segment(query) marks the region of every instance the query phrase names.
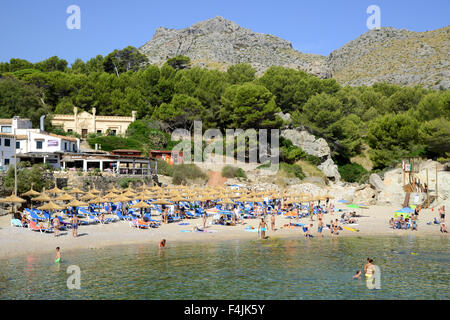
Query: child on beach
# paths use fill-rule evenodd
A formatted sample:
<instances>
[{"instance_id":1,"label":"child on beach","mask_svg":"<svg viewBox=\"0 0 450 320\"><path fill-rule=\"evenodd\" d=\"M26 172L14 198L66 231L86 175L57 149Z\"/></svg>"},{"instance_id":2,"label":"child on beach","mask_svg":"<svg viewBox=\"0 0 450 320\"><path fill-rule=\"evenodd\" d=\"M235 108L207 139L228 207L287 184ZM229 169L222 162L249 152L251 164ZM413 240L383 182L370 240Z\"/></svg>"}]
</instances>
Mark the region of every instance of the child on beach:
<instances>
[{"instance_id":1,"label":"child on beach","mask_svg":"<svg viewBox=\"0 0 450 320\"><path fill-rule=\"evenodd\" d=\"M56 254L55 263L59 264L61 259L60 247L56 247Z\"/></svg>"}]
</instances>

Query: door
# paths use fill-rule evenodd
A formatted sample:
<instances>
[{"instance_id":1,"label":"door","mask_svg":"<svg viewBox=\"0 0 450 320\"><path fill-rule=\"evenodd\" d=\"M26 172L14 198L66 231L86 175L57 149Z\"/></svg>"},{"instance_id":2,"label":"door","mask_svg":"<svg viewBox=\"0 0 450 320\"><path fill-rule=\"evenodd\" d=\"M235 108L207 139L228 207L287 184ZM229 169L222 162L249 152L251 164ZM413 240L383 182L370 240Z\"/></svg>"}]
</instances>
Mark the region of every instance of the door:
<instances>
[{"instance_id":1,"label":"door","mask_svg":"<svg viewBox=\"0 0 450 320\"><path fill-rule=\"evenodd\" d=\"M86 138L88 131L87 129L82 129L82 137L83 139Z\"/></svg>"}]
</instances>

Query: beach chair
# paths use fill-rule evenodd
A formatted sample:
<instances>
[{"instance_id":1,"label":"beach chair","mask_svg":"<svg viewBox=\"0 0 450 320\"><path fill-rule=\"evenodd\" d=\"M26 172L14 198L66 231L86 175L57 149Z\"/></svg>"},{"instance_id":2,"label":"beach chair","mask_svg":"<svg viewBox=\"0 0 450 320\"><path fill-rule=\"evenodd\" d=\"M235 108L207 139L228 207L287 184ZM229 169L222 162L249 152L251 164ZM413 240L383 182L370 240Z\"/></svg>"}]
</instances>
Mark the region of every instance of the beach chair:
<instances>
[{"instance_id":1,"label":"beach chair","mask_svg":"<svg viewBox=\"0 0 450 320\"><path fill-rule=\"evenodd\" d=\"M100 219L99 218L94 216L90 214L86 217L88 217L88 221L90 224L93 223L101 223Z\"/></svg>"},{"instance_id":2,"label":"beach chair","mask_svg":"<svg viewBox=\"0 0 450 320\"><path fill-rule=\"evenodd\" d=\"M131 228L136 227L136 228L145 229L149 229L149 225L145 224L141 224L137 218L133 218L130 222L129 220L129 224Z\"/></svg>"},{"instance_id":3,"label":"beach chair","mask_svg":"<svg viewBox=\"0 0 450 320\"><path fill-rule=\"evenodd\" d=\"M39 231L41 234L47 232L52 232L52 228L41 227L37 226L35 221L31 220L29 224L28 228L33 231Z\"/></svg>"},{"instance_id":4,"label":"beach chair","mask_svg":"<svg viewBox=\"0 0 450 320\"><path fill-rule=\"evenodd\" d=\"M37 212L32 211L28 214L30 214L31 219L37 221L37 222L41 221L45 221L47 219L38 216L36 213Z\"/></svg>"},{"instance_id":5,"label":"beach chair","mask_svg":"<svg viewBox=\"0 0 450 320\"><path fill-rule=\"evenodd\" d=\"M11 226L20 227L24 228L22 227L24 227L22 223L19 219L12 219L10 223L11 223Z\"/></svg>"},{"instance_id":6,"label":"beach chair","mask_svg":"<svg viewBox=\"0 0 450 320\"><path fill-rule=\"evenodd\" d=\"M60 224L66 228L70 228L71 226L72 225L68 222L64 221L62 217L60 216L58 216L58 220L60 221Z\"/></svg>"},{"instance_id":7,"label":"beach chair","mask_svg":"<svg viewBox=\"0 0 450 320\"><path fill-rule=\"evenodd\" d=\"M127 215L123 215L120 211L116 211L116 216L121 220L129 221L133 218L132 217Z\"/></svg>"}]
</instances>

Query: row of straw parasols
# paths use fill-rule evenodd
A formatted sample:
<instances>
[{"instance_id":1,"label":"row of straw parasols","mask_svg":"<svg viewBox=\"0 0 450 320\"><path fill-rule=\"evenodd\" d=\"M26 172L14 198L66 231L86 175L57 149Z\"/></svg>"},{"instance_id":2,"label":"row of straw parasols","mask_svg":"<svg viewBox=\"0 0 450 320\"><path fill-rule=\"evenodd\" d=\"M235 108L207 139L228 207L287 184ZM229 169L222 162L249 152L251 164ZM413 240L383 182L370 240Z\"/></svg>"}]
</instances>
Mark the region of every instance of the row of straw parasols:
<instances>
[{"instance_id":1,"label":"row of straw parasols","mask_svg":"<svg viewBox=\"0 0 450 320\"><path fill-rule=\"evenodd\" d=\"M291 194L285 191L279 192L275 190L260 191L252 190L240 190L239 192L223 187L196 187L192 188L182 187L172 187L162 188L158 186L151 187L143 185L135 190L129 186L124 190L119 190L114 187L108 190L105 195L99 196L102 192L94 187L87 192L83 191L78 188L74 188L67 192L58 188L55 182L55 187L49 190L39 193L32 188L21 196L30 197L32 202L48 202L37 209L42 210L55 211L70 207L81 207L93 204L107 202L121 203L133 200L139 200L139 202L130 207L143 209L151 207L144 200L157 199L151 204L163 204L167 205L184 201L215 201L219 199L218 204L233 204L237 201L246 202L262 202L264 197L279 198L286 198L286 204L332 199L335 198L327 194L313 197L307 193ZM14 195L10 196L0 200L4 203L19 204L27 201ZM53 201L70 201L62 206L58 205ZM47 193L60 195L54 198L50 198ZM81 195L80 200L77 199L77 195Z\"/></svg>"}]
</instances>

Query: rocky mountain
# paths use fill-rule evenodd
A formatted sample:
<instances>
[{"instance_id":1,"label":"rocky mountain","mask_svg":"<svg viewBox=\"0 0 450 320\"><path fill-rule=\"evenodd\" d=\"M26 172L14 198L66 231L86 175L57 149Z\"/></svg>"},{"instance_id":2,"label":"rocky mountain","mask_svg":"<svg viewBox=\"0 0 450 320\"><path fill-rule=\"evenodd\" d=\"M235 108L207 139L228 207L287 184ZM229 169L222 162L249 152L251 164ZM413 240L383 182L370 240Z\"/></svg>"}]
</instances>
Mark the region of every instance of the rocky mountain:
<instances>
[{"instance_id":1,"label":"rocky mountain","mask_svg":"<svg viewBox=\"0 0 450 320\"><path fill-rule=\"evenodd\" d=\"M323 78L333 77L343 85L370 85L376 82L386 82L401 85L421 85L437 89L441 88L450 89L450 70L449 66L450 40L450 26L427 32L415 32L387 27L371 30L333 52L327 57L321 55L307 54L294 50L291 43L276 36L254 32L221 17L216 17L195 24L187 28L178 30L159 27L151 40L139 49L149 58L150 63L160 65L170 58L180 55L188 56L194 66L225 70L231 65L239 63L250 63L260 75L271 66L283 66L289 68L299 69Z\"/></svg>"},{"instance_id":2,"label":"rocky mountain","mask_svg":"<svg viewBox=\"0 0 450 320\"><path fill-rule=\"evenodd\" d=\"M446 89L450 88L450 27L448 26L437 30L425 32L414 32L403 29L399 30L391 27L384 27L368 31L356 39L351 41L339 49L332 52L327 59L327 64L331 71L332 77L342 84L355 85L370 85L376 82L386 82L401 85L421 85L437 89L442 88Z\"/></svg>"},{"instance_id":3,"label":"rocky mountain","mask_svg":"<svg viewBox=\"0 0 450 320\"><path fill-rule=\"evenodd\" d=\"M231 65L239 63L250 63L260 74L271 66L283 66L289 68L300 69L323 78L329 77L329 71L326 65L326 57L319 55L307 54L294 50L291 43L275 36L253 32L221 17L217 17L212 19L197 23L190 27L181 30L169 29L161 27L157 29L152 39L139 49L149 58L150 63L160 65L170 58L180 55L188 56L194 66L198 66L217 69L224 71Z\"/></svg>"}]
</instances>

